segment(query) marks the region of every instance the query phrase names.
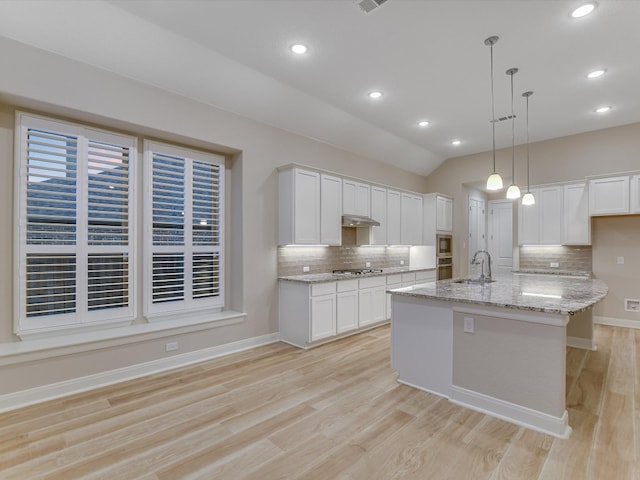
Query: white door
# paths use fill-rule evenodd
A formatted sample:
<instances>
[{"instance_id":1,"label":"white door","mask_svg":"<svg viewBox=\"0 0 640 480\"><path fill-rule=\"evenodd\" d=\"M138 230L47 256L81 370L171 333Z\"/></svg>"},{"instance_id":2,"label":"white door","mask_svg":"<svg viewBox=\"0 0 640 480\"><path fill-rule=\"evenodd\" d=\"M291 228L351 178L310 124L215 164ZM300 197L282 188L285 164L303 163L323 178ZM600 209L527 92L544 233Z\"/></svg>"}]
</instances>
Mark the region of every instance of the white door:
<instances>
[{"instance_id":1,"label":"white door","mask_svg":"<svg viewBox=\"0 0 640 480\"><path fill-rule=\"evenodd\" d=\"M492 266L493 272L506 271L510 271L513 264L513 200L493 200L489 201L488 230L488 245L492 260Z\"/></svg>"},{"instance_id":2,"label":"white door","mask_svg":"<svg viewBox=\"0 0 640 480\"><path fill-rule=\"evenodd\" d=\"M469 264L475 252L479 250L486 250L485 224L486 226L485 201L477 198L469 197L469 238L468 242Z\"/></svg>"}]
</instances>

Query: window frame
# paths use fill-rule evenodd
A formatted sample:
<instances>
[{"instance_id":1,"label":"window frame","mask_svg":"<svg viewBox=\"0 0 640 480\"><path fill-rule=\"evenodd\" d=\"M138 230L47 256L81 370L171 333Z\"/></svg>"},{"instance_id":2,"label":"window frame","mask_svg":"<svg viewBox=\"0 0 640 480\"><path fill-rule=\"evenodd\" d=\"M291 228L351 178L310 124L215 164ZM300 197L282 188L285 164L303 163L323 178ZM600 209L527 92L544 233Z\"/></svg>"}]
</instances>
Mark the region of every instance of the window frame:
<instances>
[{"instance_id":1,"label":"window frame","mask_svg":"<svg viewBox=\"0 0 640 480\"><path fill-rule=\"evenodd\" d=\"M226 171L225 156L153 140L143 139L143 209L143 283L143 315L149 322L180 318L194 318L200 314L219 313L225 309L225 283L226 277L225 264L225 179ZM154 153L186 159L188 163L185 167L185 172L191 184L186 186L185 197L185 235L187 230L191 231L193 223L188 222L192 213L190 204L193 180L191 176L193 161L215 164L219 169L219 190L218 194L219 226L218 246L202 248L184 244L181 248L184 253L185 271L184 283L192 282L192 274L187 279L187 274L192 272L192 268L188 266L187 258L189 254L200 252L212 252L217 251L219 264L219 292L217 296L197 299L189 298L180 301L153 303L153 256L155 252L168 252L171 248L154 248L153 241L153 157Z\"/></svg>"},{"instance_id":2,"label":"window frame","mask_svg":"<svg viewBox=\"0 0 640 480\"><path fill-rule=\"evenodd\" d=\"M21 338L99 328L108 325L130 324L135 318L137 303L136 295L137 209L135 194L136 174L138 159L138 138L133 136L18 111L15 116L14 189L14 333ZM77 138L75 209L76 232L74 245L56 245L52 246L27 244L28 143L28 133L33 129ZM128 149L127 228L127 244L115 246L91 245L88 237L89 225L89 146L92 142L114 144ZM27 254L41 252L46 253L75 254L75 311L70 313L37 316L27 316ZM127 306L93 310L89 310L88 266L90 255L101 254L126 254L128 263L127 276Z\"/></svg>"}]
</instances>

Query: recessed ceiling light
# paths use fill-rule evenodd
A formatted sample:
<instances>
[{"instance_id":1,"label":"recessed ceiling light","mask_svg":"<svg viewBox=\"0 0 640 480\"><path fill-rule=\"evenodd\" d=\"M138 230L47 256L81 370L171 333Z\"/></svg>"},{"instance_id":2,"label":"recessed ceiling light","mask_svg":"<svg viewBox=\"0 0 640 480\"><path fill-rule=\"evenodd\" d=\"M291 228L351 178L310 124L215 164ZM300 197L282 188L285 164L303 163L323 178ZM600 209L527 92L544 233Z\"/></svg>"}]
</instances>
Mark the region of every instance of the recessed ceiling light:
<instances>
[{"instance_id":1,"label":"recessed ceiling light","mask_svg":"<svg viewBox=\"0 0 640 480\"><path fill-rule=\"evenodd\" d=\"M605 113L611 110L613 108L610 106L603 106L598 108L594 111L597 113Z\"/></svg>"},{"instance_id":2,"label":"recessed ceiling light","mask_svg":"<svg viewBox=\"0 0 640 480\"><path fill-rule=\"evenodd\" d=\"M597 5L597 2L590 2L582 5L575 9L571 13L571 18L580 18L585 16L593 12Z\"/></svg>"},{"instance_id":3,"label":"recessed ceiling light","mask_svg":"<svg viewBox=\"0 0 640 480\"><path fill-rule=\"evenodd\" d=\"M606 70L604 69L599 69L597 70L591 71L591 72L587 74L587 78L592 79L594 79L603 76L606 72Z\"/></svg>"},{"instance_id":4,"label":"recessed ceiling light","mask_svg":"<svg viewBox=\"0 0 640 480\"><path fill-rule=\"evenodd\" d=\"M429 125L430 123L429 121L423 120L418 122L418 126L423 127L425 127Z\"/></svg>"},{"instance_id":5,"label":"recessed ceiling light","mask_svg":"<svg viewBox=\"0 0 640 480\"><path fill-rule=\"evenodd\" d=\"M378 91L373 91L368 94L370 98L374 99L378 99L382 97L382 92Z\"/></svg>"},{"instance_id":6,"label":"recessed ceiling light","mask_svg":"<svg viewBox=\"0 0 640 480\"><path fill-rule=\"evenodd\" d=\"M461 144L462 142L461 140L457 139L451 142L452 145L457 146Z\"/></svg>"},{"instance_id":7,"label":"recessed ceiling light","mask_svg":"<svg viewBox=\"0 0 640 480\"><path fill-rule=\"evenodd\" d=\"M303 44L297 43L292 45L291 44L290 50L294 53L300 55L304 54L308 52L308 47Z\"/></svg>"}]
</instances>

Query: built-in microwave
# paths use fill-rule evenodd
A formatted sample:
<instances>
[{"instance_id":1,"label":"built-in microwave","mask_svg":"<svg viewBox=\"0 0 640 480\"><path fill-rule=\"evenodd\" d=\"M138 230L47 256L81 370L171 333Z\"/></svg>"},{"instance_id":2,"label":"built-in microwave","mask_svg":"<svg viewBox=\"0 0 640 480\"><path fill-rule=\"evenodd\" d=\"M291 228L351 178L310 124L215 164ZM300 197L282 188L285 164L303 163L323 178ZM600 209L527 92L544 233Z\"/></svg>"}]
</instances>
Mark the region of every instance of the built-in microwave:
<instances>
[{"instance_id":1,"label":"built-in microwave","mask_svg":"<svg viewBox=\"0 0 640 480\"><path fill-rule=\"evenodd\" d=\"M440 234L436 236L436 257L452 257L452 235L440 235Z\"/></svg>"}]
</instances>

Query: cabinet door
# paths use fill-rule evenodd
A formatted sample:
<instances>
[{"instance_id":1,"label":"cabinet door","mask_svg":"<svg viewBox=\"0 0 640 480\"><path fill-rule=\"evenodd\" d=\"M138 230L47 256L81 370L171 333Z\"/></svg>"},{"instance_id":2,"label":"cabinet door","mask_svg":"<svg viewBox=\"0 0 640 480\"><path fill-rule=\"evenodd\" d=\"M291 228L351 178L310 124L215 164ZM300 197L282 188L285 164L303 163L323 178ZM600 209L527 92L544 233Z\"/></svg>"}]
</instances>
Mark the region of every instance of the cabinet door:
<instances>
[{"instance_id":1,"label":"cabinet door","mask_svg":"<svg viewBox=\"0 0 640 480\"><path fill-rule=\"evenodd\" d=\"M447 197L437 196L436 201L436 229L439 231L451 233L453 228L453 200Z\"/></svg>"},{"instance_id":2,"label":"cabinet door","mask_svg":"<svg viewBox=\"0 0 640 480\"><path fill-rule=\"evenodd\" d=\"M539 230L540 216L539 210L540 202L539 193L537 189L530 189L535 199L536 203L528 206L523 206L520 202L518 205L518 245L535 245L540 243L540 228Z\"/></svg>"},{"instance_id":3,"label":"cabinet door","mask_svg":"<svg viewBox=\"0 0 640 480\"><path fill-rule=\"evenodd\" d=\"M372 288L373 292L372 296L373 306L372 308L373 312L373 322L379 322L383 321L387 318L386 313L386 286Z\"/></svg>"},{"instance_id":4,"label":"cabinet door","mask_svg":"<svg viewBox=\"0 0 640 480\"><path fill-rule=\"evenodd\" d=\"M540 243L548 245L558 245L562 243L563 188L560 186L544 187L539 189L540 217Z\"/></svg>"},{"instance_id":5,"label":"cabinet door","mask_svg":"<svg viewBox=\"0 0 640 480\"><path fill-rule=\"evenodd\" d=\"M356 203L355 214L367 217L371 217L371 210L370 206L371 196L371 186L367 184L357 183L356 186Z\"/></svg>"},{"instance_id":6,"label":"cabinet door","mask_svg":"<svg viewBox=\"0 0 640 480\"><path fill-rule=\"evenodd\" d=\"M589 207L590 215L598 215L625 214L629 213L629 177L626 176L596 179L590 181L589 190L589 199L590 197Z\"/></svg>"},{"instance_id":7,"label":"cabinet door","mask_svg":"<svg viewBox=\"0 0 640 480\"><path fill-rule=\"evenodd\" d=\"M341 333L358 328L358 290L354 290L352 291L342 292L337 294L337 333Z\"/></svg>"},{"instance_id":8,"label":"cabinet door","mask_svg":"<svg viewBox=\"0 0 640 480\"><path fill-rule=\"evenodd\" d=\"M328 294L319 296L311 297L311 331L310 333L311 341L315 341L324 338L336 335L336 294Z\"/></svg>"},{"instance_id":9,"label":"cabinet door","mask_svg":"<svg viewBox=\"0 0 640 480\"><path fill-rule=\"evenodd\" d=\"M387 245L399 245L401 242L401 197L400 192L389 190L387 192Z\"/></svg>"},{"instance_id":10,"label":"cabinet door","mask_svg":"<svg viewBox=\"0 0 640 480\"><path fill-rule=\"evenodd\" d=\"M378 322L382 321L386 319L386 286L379 286L359 290L359 309L358 316L359 320L358 325L361 327Z\"/></svg>"},{"instance_id":11,"label":"cabinet door","mask_svg":"<svg viewBox=\"0 0 640 480\"><path fill-rule=\"evenodd\" d=\"M320 173L295 169L294 176L294 197L293 201L294 215L294 244L320 244Z\"/></svg>"},{"instance_id":12,"label":"cabinet door","mask_svg":"<svg viewBox=\"0 0 640 480\"><path fill-rule=\"evenodd\" d=\"M375 226L371 227L370 244L375 245L387 245L387 190L380 187L372 187L371 192L371 218L381 223L380 226Z\"/></svg>"},{"instance_id":13,"label":"cabinet door","mask_svg":"<svg viewBox=\"0 0 640 480\"><path fill-rule=\"evenodd\" d=\"M370 201L371 189L370 185L350 180L343 180L343 214L350 214L370 217Z\"/></svg>"},{"instance_id":14,"label":"cabinet door","mask_svg":"<svg viewBox=\"0 0 640 480\"><path fill-rule=\"evenodd\" d=\"M401 245L422 245L422 222L423 212L422 197L407 193L401 193Z\"/></svg>"},{"instance_id":15,"label":"cabinet door","mask_svg":"<svg viewBox=\"0 0 640 480\"><path fill-rule=\"evenodd\" d=\"M588 185L584 183L564 185L564 197L563 201L564 207L564 217L563 244L574 245L578 245L582 244L587 245L591 244L590 235L590 225L589 206Z\"/></svg>"},{"instance_id":16,"label":"cabinet door","mask_svg":"<svg viewBox=\"0 0 640 480\"><path fill-rule=\"evenodd\" d=\"M342 203L342 178L321 174L320 217L320 243L326 245L341 245Z\"/></svg>"},{"instance_id":17,"label":"cabinet door","mask_svg":"<svg viewBox=\"0 0 640 480\"><path fill-rule=\"evenodd\" d=\"M631 184L630 188L631 194L631 198L630 213L640 213L640 175L635 175L631 177Z\"/></svg>"}]
</instances>

